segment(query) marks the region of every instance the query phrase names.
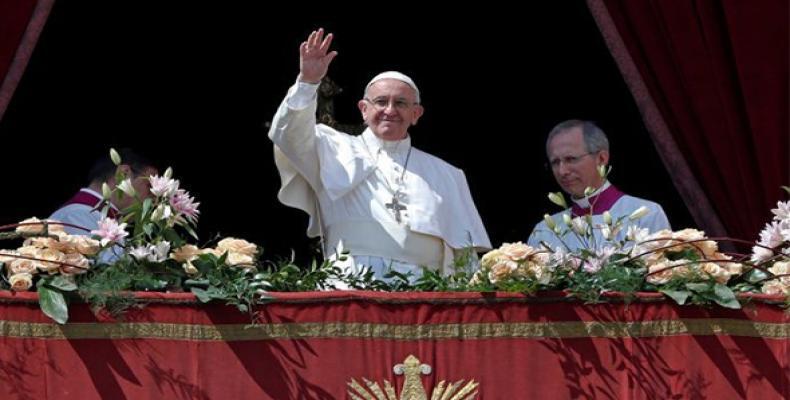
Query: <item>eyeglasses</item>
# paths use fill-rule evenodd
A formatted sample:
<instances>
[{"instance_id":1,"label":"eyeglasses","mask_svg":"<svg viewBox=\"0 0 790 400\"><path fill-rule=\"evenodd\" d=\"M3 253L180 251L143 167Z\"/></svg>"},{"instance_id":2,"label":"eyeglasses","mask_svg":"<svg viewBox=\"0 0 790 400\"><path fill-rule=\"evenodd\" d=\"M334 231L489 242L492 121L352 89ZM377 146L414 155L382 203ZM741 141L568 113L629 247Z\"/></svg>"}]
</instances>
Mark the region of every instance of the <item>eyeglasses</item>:
<instances>
[{"instance_id":1,"label":"eyeglasses","mask_svg":"<svg viewBox=\"0 0 790 400\"><path fill-rule=\"evenodd\" d=\"M372 104L376 110L384 110L392 103L393 107L399 110L405 110L411 107L418 104L417 102L410 102L405 99L394 99L391 101L385 97L378 97L374 99L363 98L364 100Z\"/></svg>"},{"instance_id":2,"label":"eyeglasses","mask_svg":"<svg viewBox=\"0 0 790 400\"><path fill-rule=\"evenodd\" d=\"M559 158L552 159L547 163L547 167L549 167L552 169L558 169L562 163L568 166L573 166L577 164L586 156L590 155L597 154L597 152L589 152L576 156L567 156Z\"/></svg>"}]
</instances>

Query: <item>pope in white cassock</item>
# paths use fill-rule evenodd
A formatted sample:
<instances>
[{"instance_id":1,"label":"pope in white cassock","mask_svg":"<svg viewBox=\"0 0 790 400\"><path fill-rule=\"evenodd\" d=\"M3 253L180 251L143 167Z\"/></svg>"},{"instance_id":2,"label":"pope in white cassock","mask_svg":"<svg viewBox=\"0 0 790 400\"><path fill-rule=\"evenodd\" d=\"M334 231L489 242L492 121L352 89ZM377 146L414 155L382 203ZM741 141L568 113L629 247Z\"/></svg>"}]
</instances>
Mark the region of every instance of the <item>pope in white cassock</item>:
<instances>
[{"instance_id":1,"label":"pope in white cassock","mask_svg":"<svg viewBox=\"0 0 790 400\"><path fill-rule=\"evenodd\" d=\"M636 236L641 237L662 229L671 229L668 220L661 206L654 202L625 194L600 175L597 168L607 166L609 159L609 142L604 132L591 121L569 120L556 125L549 134L546 143L546 151L554 177L563 190L571 195L572 206L568 209L550 216L556 226L564 226L563 214L573 218L592 214L592 226L604 226L603 215L607 210L615 220L621 217L626 217L641 207L645 207L647 215L633 222L629 222L632 230L637 230ZM553 249L560 247L564 250L575 251L586 247L575 235L569 234L560 239L554 234L545 221L541 221L535 227L527 242L532 246L537 247L544 243ZM603 242L603 236L600 229L593 229L597 244ZM629 229L622 229L613 239L617 241L623 240ZM585 195L588 188L593 190Z\"/></svg>"},{"instance_id":2,"label":"pope in white cassock","mask_svg":"<svg viewBox=\"0 0 790 400\"><path fill-rule=\"evenodd\" d=\"M420 103L420 93L412 79L398 72L386 72L372 78L358 106L367 127L362 135L352 136L316 122L316 91L337 51L328 51L333 37L321 29L313 32L300 47L300 75L276 113L268 136L274 143L275 162L283 184L277 197L283 204L303 210L310 215L308 237L323 236L326 251L331 255L341 247L351 253L344 267L357 271L362 267L370 267L379 279L391 269L401 273L412 272L416 278L421 275L421 266L444 268L451 265L458 251L473 245L478 252L490 249L490 242L472 198L463 172L442 160L413 147L408 128L416 124L424 111Z\"/></svg>"}]
</instances>

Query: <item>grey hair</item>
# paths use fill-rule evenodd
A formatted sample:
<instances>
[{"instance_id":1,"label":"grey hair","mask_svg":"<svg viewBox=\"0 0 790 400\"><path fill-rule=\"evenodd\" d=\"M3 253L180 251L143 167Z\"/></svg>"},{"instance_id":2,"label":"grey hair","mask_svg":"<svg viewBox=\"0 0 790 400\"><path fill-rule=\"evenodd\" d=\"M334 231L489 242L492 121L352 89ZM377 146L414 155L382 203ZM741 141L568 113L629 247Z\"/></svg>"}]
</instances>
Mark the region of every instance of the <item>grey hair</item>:
<instances>
[{"instance_id":1,"label":"grey hair","mask_svg":"<svg viewBox=\"0 0 790 400\"><path fill-rule=\"evenodd\" d=\"M594 123L590 121L573 119L564 121L556 125L550 132L546 141L546 153L548 154L549 145L552 139L556 136L573 128L577 127L581 128L586 149L590 153L595 153L609 150L609 142L607 137L603 130Z\"/></svg>"}]
</instances>

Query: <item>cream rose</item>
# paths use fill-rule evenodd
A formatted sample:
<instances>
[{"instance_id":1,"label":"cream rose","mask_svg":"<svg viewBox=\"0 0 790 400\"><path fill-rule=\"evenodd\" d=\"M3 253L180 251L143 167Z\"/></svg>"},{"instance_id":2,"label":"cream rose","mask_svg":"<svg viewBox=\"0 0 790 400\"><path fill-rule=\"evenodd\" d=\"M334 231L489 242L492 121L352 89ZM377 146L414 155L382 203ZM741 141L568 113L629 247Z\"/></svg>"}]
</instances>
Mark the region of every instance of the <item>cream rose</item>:
<instances>
[{"instance_id":1,"label":"cream rose","mask_svg":"<svg viewBox=\"0 0 790 400\"><path fill-rule=\"evenodd\" d=\"M499 249L494 249L485 254L481 259L481 265L483 268L490 269L493 265L497 263L498 261L503 255L502 251Z\"/></svg>"},{"instance_id":2,"label":"cream rose","mask_svg":"<svg viewBox=\"0 0 790 400\"><path fill-rule=\"evenodd\" d=\"M648 267L648 274L646 278L646 281L652 284L657 285L664 284L668 282L672 276L674 270L669 269L669 265L664 261L653 264Z\"/></svg>"},{"instance_id":3,"label":"cream rose","mask_svg":"<svg viewBox=\"0 0 790 400\"><path fill-rule=\"evenodd\" d=\"M19 222L19 224L31 224L29 225L21 225L16 228L16 232L19 233L34 234L38 234L43 233L43 224L41 224L42 221L35 217L32 217Z\"/></svg>"},{"instance_id":4,"label":"cream rose","mask_svg":"<svg viewBox=\"0 0 790 400\"><path fill-rule=\"evenodd\" d=\"M48 233L52 234L56 234L64 232L63 226L59 224L50 224L60 222L55 220L40 220L36 217L32 217L19 222L19 224L31 224L29 225L21 225L16 228L16 233L37 234L43 234L44 230L44 222L47 222L47 229Z\"/></svg>"},{"instance_id":5,"label":"cream rose","mask_svg":"<svg viewBox=\"0 0 790 400\"><path fill-rule=\"evenodd\" d=\"M38 252L34 257L41 259L46 261L41 261L39 265L39 269L45 270L51 274L55 273L60 269L61 263L65 262L65 254L57 250L51 249L43 249L38 251Z\"/></svg>"},{"instance_id":6,"label":"cream rose","mask_svg":"<svg viewBox=\"0 0 790 400\"><path fill-rule=\"evenodd\" d=\"M245 254L234 252L229 252L226 261L227 264L232 266L235 265L248 266L252 266L253 262L253 257Z\"/></svg>"},{"instance_id":7,"label":"cream rose","mask_svg":"<svg viewBox=\"0 0 790 400\"><path fill-rule=\"evenodd\" d=\"M225 253L225 251L238 253L252 257L256 254L257 250L257 246L254 244L242 239L231 238L227 238L220 241L217 246L217 249Z\"/></svg>"},{"instance_id":8,"label":"cream rose","mask_svg":"<svg viewBox=\"0 0 790 400\"><path fill-rule=\"evenodd\" d=\"M37 270L38 263L36 261L25 259L15 259L8 264L8 268L11 274L26 273L30 274L34 274Z\"/></svg>"},{"instance_id":9,"label":"cream rose","mask_svg":"<svg viewBox=\"0 0 790 400\"><path fill-rule=\"evenodd\" d=\"M524 260L536 251L533 248L521 242L517 242L510 244L504 244L501 248L502 253L512 261L520 261Z\"/></svg>"},{"instance_id":10,"label":"cream rose","mask_svg":"<svg viewBox=\"0 0 790 400\"><path fill-rule=\"evenodd\" d=\"M226 252L213 248L205 248L200 250L200 254L212 254L218 258L222 256Z\"/></svg>"},{"instance_id":11,"label":"cream rose","mask_svg":"<svg viewBox=\"0 0 790 400\"><path fill-rule=\"evenodd\" d=\"M497 282L508 277L517 269L518 265L516 262L511 261L502 261L497 263L492 266L489 272L489 280L493 283Z\"/></svg>"},{"instance_id":12,"label":"cream rose","mask_svg":"<svg viewBox=\"0 0 790 400\"><path fill-rule=\"evenodd\" d=\"M7 263L14 262L12 261L19 259L16 257L13 256L15 255L19 255L18 251L14 250L4 250L0 249L0 253L3 255L0 255L0 263Z\"/></svg>"},{"instance_id":13,"label":"cream rose","mask_svg":"<svg viewBox=\"0 0 790 400\"><path fill-rule=\"evenodd\" d=\"M722 267L715 263L705 263L701 265L701 270L713 278L717 282L721 284L725 284L730 278L730 274L727 269Z\"/></svg>"},{"instance_id":14,"label":"cream rose","mask_svg":"<svg viewBox=\"0 0 790 400\"><path fill-rule=\"evenodd\" d=\"M53 247L54 242L58 242L54 239L49 237L32 237L25 240L23 244L26 247L35 247L40 249Z\"/></svg>"},{"instance_id":15,"label":"cream rose","mask_svg":"<svg viewBox=\"0 0 790 400\"><path fill-rule=\"evenodd\" d=\"M775 263L767 270L775 275L783 275L790 274L790 261L780 261ZM786 286L788 286L788 290L790 290L790 276L784 276L772 281L777 281Z\"/></svg>"},{"instance_id":16,"label":"cream rose","mask_svg":"<svg viewBox=\"0 0 790 400\"><path fill-rule=\"evenodd\" d=\"M179 262L185 262L190 261L202 253L201 249L196 246L192 245L185 245L171 252L170 257L171 258Z\"/></svg>"},{"instance_id":17,"label":"cream rose","mask_svg":"<svg viewBox=\"0 0 790 400\"><path fill-rule=\"evenodd\" d=\"M63 265L63 273L68 274L81 274L86 272L90 266L88 259L80 253L71 253L64 256L64 262L71 265Z\"/></svg>"},{"instance_id":18,"label":"cream rose","mask_svg":"<svg viewBox=\"0 0 790 400\"><path fill-rule=\"evenodd\" d=\"M100 242L96 240L86 236L80 235L73 235L68 239L70 243L76 251L82 255L94 255L98 253L101 248Z\"/></svg>"},{"instance_id":19,"label":"cream rose","mask_svg":"<svg viewBox=\"0 0 790 400\"><path fill-rule=\"evenodd\" d=\"M189 275L194 275L198 273L199 271L192 263L191 261L188 261L184 263L183 262L182 266L185 272Z\"/></svg>"},{"instance_id":20,"label":"cream rose","mask_svg":"<svg viewBox=\"0 0 790 400\"><path fill-rule=\"evenodd\" d=\"M10 276L9 281L11 285L11 289L14 291L26 291L32 287L32 274L28 273L19 273Z\"/></svg>"},{"instance_id":21,"label":"cream rose","mask_svg":"<svg viewBox=\"0 0 790 400\"><path fill-rule=\"evenodd\" d=\"M777 280L772 280L765 282L762 288L762 292L766 294L773 295L784 295L786 296L790 295L790 285L785 285Z\"/></svg>"}]
</instances>

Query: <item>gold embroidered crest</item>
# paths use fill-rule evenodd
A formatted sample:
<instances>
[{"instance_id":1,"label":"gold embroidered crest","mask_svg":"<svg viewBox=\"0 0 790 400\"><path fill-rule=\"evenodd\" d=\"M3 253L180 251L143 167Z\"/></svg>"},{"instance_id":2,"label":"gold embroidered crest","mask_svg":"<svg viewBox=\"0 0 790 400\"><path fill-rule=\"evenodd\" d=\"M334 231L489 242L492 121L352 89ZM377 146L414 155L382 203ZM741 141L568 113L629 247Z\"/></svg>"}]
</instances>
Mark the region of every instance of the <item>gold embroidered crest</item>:
<instances>
[{"instance_id":1,"label":"gold embroidered crest","mask_svg":"<svg viewBox=\"0 0 790 400\"><path fill-rule=\"evenodd\" d=\"M420 375L428 375L433 371L428 364L421 364L419 359L410 354L402 364L395 365L393 370L396 375L405 375L404 384L400 391L400 395L396 394L395 389L389 381L384 380L383 387L377 382L362 378L364 386L352 378L348 385L352 390L347 391L352 400L428 400L426 389L423 386ZM464 384L464 379L447 385L443 379L433 389L430 400L473 400L479 393L475 390L479 384L472 379Z\"/></svg>"}]
</instances>

